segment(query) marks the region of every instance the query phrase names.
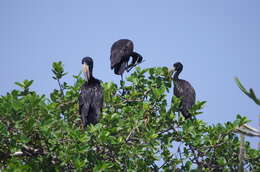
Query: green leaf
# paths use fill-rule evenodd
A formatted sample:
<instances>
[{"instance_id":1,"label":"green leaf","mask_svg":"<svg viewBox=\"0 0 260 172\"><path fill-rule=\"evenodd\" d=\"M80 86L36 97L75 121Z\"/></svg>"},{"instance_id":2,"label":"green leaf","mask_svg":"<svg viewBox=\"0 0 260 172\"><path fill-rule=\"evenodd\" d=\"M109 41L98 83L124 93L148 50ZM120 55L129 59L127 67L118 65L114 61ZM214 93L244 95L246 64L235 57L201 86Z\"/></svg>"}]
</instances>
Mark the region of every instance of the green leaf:
<instances>
[{"instance_id":1,"label":"green leaf","mask_svg":"<svg viewBox=\"0 0 260 172\"><path fill-rule=\"evenodd\" d=\"M61 61L57 62L54 62L52 65L52 69L53 75L54 73L53 79L57 79L56 80L60 79L68 73L64 73L64 70L63 65Z\"/></svg>"},{"instance_id":2,"label":"green leaf","mask_svg":"<svg viewBox=\"0 0 260 172\"><path fill-rule=\"evenodd\" d=\"M240 80L236 77L235 79L236 83L242 92L252 99L257 105L260 105L260 99L257 98L252 88L249 89L249 93L241 83Z\"/></svg>"},{"instance_id":3,"label":"green leaf","mask_svg":"<svg viewBox=\"0 0 260 172\"><path fill-rule=\"evenodd\" d=\"M23 83L15 82L15 84L22 88L24 88L24 87Z\"/></svg>"}]
</instances>

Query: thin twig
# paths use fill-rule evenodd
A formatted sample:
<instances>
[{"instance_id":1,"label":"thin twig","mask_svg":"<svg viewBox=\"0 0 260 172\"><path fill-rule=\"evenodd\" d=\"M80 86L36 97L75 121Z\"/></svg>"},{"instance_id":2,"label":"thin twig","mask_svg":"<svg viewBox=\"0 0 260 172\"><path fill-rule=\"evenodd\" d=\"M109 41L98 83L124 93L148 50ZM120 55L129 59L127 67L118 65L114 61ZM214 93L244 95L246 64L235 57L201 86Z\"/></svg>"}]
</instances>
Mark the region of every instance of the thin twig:
<instances>
[{"instance_id":1,"label":"thin twig","mask_svg":"<svg viewBox=\"0 0 260 172\"><path fill-rule=\"evenodd\" d=\"M133 128L125 140L127 143L129 139L133 132L136 128Z\"/></svg>"},{"instance_id":2,"label":"thin twig","mask_svg":"<svg viewBox=\"0 0 260 172\"><path fill-rule=\"evenodd\" d=\"M60 90L62 94L62 103L63 103L65 95L64 96L64 92L59 79L57 79L59 87L60 87ZM61 113L64 118L65 118L64 111L62 107L61 109Z\"/></svg>"},{"instance_id":3,"label":"thin twig","mask_svg":"<svg viewBox=\"0 0 260 172\"><path fill-rule=\"evenodd\" d=\"M199 158L198 158L196 153L194 149L190 144L189 146L190 150L191 150L194 157L194 159L198 165L199 168L201 168L201 162L199 160Z\"/></svg>"},{"instance_id":4,"label":"thin twig","mask_svg":"<svg viewBox=\"0 0 260 172\"><path fill-rule=\"evenodd\" d=\"M167 160L165 163L164 161L164 165L163 163L159 168L160 169L164 167L168 162ZM172 154L169 158L169 161L174 155L176 154Z\"/></svg>"},{"instance_id":5,"label":"thin twig","mask_svg":"<svg viewBox=\"0 0 260 172\"><path fill-rule=\"evenodd\" d=\"M161 135L171 130L175 130L174 129L172 126L171 128L169 128L165 130L159 132L158 135Z\"/></svg>"},{"instance_id":6,"label":"thin twig","mask_svg":"<svg viewBox=\"0 0 260 172\"><path fill-rule=\"evenodd\" d=\"M59 87L60 87L60 90L62 94L62 95L64 99L64 92L59 79L57 79Z\"/></svg>"},{"instance_id":7,"label":"thin twig","mask_svg":"<svg viewBox=\"0 0 260 172\"><path fill-rule=\"evenodd\" d=\"M182 165L182 168L184 168L183 160L181 154L180 149L181 143L178 148L178 154L179 154Z\"/></svg>"}]
</instances>

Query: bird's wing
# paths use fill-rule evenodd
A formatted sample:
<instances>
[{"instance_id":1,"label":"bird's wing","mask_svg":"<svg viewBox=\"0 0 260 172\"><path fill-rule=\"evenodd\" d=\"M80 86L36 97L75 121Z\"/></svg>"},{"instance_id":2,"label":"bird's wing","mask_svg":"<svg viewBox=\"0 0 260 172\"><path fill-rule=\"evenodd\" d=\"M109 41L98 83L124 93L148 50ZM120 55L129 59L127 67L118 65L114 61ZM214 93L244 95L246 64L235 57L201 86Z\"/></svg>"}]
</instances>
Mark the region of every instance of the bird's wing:
<instances>
[{"instance_id":1,"label":"bird's wing","mask_svg":"<svg viewBox=\"0 0 260 172\"><path fill-rule=\"evenodd\" d=\"M101 110L103 106L103 89L100 83L99 81L99 83L96 87L94 93L93 100L93 104L95 107L96 108Z\"/></svg>"},{"instance_id":2,"label":"bird's wing","mask_svg":"<svg viewBox=\"0 0 260 172\"><path fill-rule=\"evenodd\" d=\"M115 65L121 62L122 58L126 56L129 56L133 51L133 45L132 41L128 40L120 40L116 42L112 45L111 50L111 54L110 58L111 64L111 68L114 68Z\"/></svg>"},{"instance_id":3,"label":"bird's wing","mask_svg":"<svg viewBox=\"0 0 260 172\"><path fill-rule=\"evenodd\" d=\"M88 115L88 119L90 123L95 124L99 121L101 115L103 103L103 89L101 85L100 86L100 81L97 81L96 85L92 88L92 101L90 106L90 110Z\"/></svg>"},{"instance_id":4,"label":"bird's wing","mask_svg":"<svg viewBox=\"0 0 260 172\"><path fill-rule=\"evenodd\" d=\"M87 88L83 85L81 89L81 90L79 98L79 114L80 114L83 125L84 126L86 126L87 122L87 119L90 107L91 100L90 99L91 94L89 89L85 89Z\"/></svg>"},{"instance_id":5,"label":"bird's wing","mask_svg":"<svg viewBox=\"0 0 260 172\"><path fill-rule=\"evenodd\" d=\"M83 101L81 93L80 92L79 100L78 98L79 104L79 113L81 116L82 110L82 108L84 104Z\"/></svg>"},{"instance_id":6,"label":"bird's wing","mask_svg":"<svg viewBox=\"0 0 260 172\"><path fill-rule=\"evenodd\" d=\"M174 89L174 93L176 97L180 97L182 100L182 105L186 106L187 109L191 108L195 103L196 99L196 94L194 89L191 84L187 81L183 80L179 80L178 83L177 85L176 83L176 89Z\"/></svg>"},{"instance_id":7,"label":"bird's wing","mask_svg":"<svg viewBox=\"0 0 260 172\"><path fill-rule=\"evenodd\" d=\"M114 69L114 73L118 75L122 75L126 69L127 67L127 62L126 61L122 61L120 64L116 65Z\"/></svg>"}]
</instances>

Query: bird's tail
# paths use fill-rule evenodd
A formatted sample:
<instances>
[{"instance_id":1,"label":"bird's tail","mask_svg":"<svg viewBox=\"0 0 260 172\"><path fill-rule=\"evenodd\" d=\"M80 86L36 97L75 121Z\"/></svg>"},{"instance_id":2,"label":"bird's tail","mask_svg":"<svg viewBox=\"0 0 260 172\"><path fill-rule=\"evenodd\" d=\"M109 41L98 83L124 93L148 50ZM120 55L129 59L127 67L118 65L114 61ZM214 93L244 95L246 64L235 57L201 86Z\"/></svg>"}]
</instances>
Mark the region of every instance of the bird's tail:
<instances>
[{"instance_id":1,"label":"bird's tail","mask_svg":"<svg viewBox=\"0 0 260 172\"><path fill-rule=\"evenodd\" d=\"M181 109L181 112L185 118L186 119L190 119L192 115L188 112L189 111L185 109Z\"/></svg>"}]
</instances>

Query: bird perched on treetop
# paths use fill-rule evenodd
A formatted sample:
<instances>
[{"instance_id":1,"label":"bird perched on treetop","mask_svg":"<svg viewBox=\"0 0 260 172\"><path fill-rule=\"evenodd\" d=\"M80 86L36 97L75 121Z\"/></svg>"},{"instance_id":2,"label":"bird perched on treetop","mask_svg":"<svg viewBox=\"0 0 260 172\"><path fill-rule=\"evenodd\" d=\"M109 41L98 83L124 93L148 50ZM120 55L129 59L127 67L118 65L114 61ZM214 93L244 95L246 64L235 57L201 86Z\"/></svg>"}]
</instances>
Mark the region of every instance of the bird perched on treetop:
<instances>
[{"instance_id":1,"label":"bird perched on treetop","mask_svg":"<svg viewBox=\"0 0 260 172\"><path fill-rule=\"evenodd\" d=\"M191 116L190 112L189 114L189 109L195 104L196 94L194 89L191 84L187 81L185 80L179 79L179 75L183 69L183 65L179 62L178 62L173 65L174 69L169 72L175 72L173 77L174 91L174 95L179 98L181 99L181 104L180 111L186 119L190 118Z\"/></svg>"},{"instance_id":2,"label":"bird perched on treetop","mask_svg":"<svg viewBox=\"0 0 260 172\"><path fill-rule=\"evenodd\" d=\"M93 77L92 70L93 72L93 61L91 57L86 57L82 59L83 71L86 81L82 86L80 91L79 102L79 111L84 128L85 127L89 124L96 124L98 121L100 117L102 111L103 101L103 89L101 85L101 81Z\"/></svg>"},{"instance_id":3,"label":"bird perched on treetop","mask_svg":"<svg viewBox=\"0 0 260 172\"><path fill-rule=\"evenodd\" d=\"M121 78L123 78L122 76L125 70L129 71L135 66L139 63L141 63L143 58L139 53L135 52L134 51L134 45L132 41L127 39L121 39L112 44L110 57L111 65L111 69L114 69L114 73L118 75L121 75ZM132 61L130 65L128 65L128 63L131 55L132 59Z\"/></svg>"}]
</instances>

